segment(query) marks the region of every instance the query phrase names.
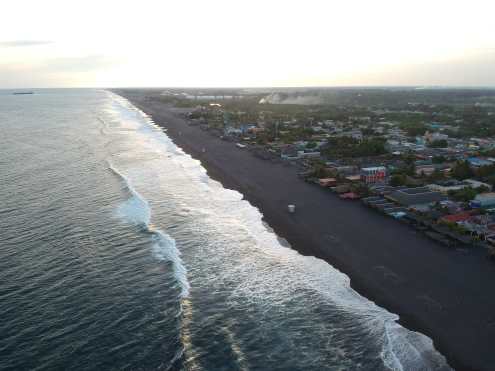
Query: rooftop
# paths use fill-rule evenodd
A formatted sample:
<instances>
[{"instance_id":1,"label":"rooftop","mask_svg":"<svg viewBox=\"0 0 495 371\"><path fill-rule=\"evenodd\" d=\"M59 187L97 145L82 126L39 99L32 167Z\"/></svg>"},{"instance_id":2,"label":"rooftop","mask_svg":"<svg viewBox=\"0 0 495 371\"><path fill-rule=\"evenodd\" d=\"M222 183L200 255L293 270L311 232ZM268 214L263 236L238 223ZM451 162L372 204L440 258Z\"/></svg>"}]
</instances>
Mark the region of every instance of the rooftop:
<instances>
[{"instance_id":1,"label":"rooftop","mask_svg":"<svg viewBox=\"0 0 495 371\"><path fill-rule=\"evenodd\" d=\"M400 190L393 191L386 197L402 205L407 206L427 204L442 201L447 198L441 192L430 191L428 187L417 187L415 188L408 188Z\"/></svg>"}]
</instances>

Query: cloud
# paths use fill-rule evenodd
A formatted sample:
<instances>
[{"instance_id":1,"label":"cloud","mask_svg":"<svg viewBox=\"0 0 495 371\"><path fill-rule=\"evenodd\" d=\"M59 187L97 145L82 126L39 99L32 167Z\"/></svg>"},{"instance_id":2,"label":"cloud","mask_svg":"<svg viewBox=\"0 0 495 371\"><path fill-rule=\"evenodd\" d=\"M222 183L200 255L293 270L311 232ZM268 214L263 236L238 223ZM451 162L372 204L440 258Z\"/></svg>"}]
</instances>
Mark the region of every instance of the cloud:
<instances>
[{"instance_id":1,"label":"cloud","mask_svg":"<svg viewBox=\"0 0 495 371\"><path fill-rule=\"evenodd\" d=\"M45 45L53 43L52 41L42 40L14 40L10 41L0 41L0 48L17 47L27 47L34 46Z\"/></svg>"},{"instance_id":2,"label":"cloud","mask_svg":"<svg viewBox=\"0 0 495 371\"><path fill-rule=\"evenodd\" d=\"M39 70L52 73L53 72L68 72L72 73L89 72L108 68L118 63L118 60L104 55L94 54L96 55L89 55L78 57L67 57L53 58L45 61L42 66L39 67Z\"/></svg>"},{"instance_id":3,"label":"cloud","mask_svg":"<svg viewBox=\"0 0 495 371\"><path fill-rule=\"evenodd\" d=\"M46 87L91 86L98 85L98 75L120 65L121 61L117 58L113 58L102 55L87 55L78 57L68 57L52 58L30 63L18 63L0 64L0 88L23 88Z\"/></svg>"}]
</instances>

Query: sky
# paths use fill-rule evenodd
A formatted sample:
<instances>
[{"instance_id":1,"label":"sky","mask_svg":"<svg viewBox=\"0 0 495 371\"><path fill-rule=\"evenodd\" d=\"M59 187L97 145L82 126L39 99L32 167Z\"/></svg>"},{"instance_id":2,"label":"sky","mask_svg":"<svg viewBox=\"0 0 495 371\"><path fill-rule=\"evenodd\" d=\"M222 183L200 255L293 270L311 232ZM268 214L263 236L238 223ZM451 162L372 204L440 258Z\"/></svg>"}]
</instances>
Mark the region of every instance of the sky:
<instances>
[{"instance_id":1,"label":"sky","mask_svg":"<svg viewBox=\"0 0 495 371\"><path fill-rule=\"evenodd\" d=\"M142 0L138 1L90 0L3 0L0 27L0 88L73 87L159 87L348 86L414 85L425 86L495 86L495 28L493 24L495 0L407 0L244 0Z\"/></svg>"}]
</instances>

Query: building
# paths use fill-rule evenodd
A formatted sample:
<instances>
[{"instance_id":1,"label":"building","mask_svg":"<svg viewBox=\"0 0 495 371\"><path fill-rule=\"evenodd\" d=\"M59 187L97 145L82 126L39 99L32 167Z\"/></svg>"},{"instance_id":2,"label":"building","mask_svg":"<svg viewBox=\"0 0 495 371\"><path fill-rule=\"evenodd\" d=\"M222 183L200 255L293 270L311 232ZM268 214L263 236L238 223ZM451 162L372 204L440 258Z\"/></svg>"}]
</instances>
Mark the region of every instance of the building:
<instances>
[{"instance_id":1,"label":"building","mask_svg":"<svg viewBox=\"0 0 495 371\"><path fill-rule=\"evenodd\" d=\"M444 194L448 194L448 192L454 191L458 191L468 187L475 189L481 187L486 187L489 191L492 188L490 184L485 183L472 179L467 179L461 182L457 181L453 181L443 182L440 184L429 184L427 187L431 190L440 192Z\"/></svg>"},{"instance_id":2,"label":"building","mask_svg":"<svg viewBox=\"0 0 495 371\"><path fill-rule=\"evenodd\" d=\"M359 175L348 175L350 176L346 176L345 179L350 182L353 183L359 182L361 180L361 176Z\"/></svg>"},{"instance_id":3,"label":"building","mask_svg":"<svg viewBox=\"0 0 495 371\"><path fill-rule=\"evenodd\" d=\"M383 166L378 166L376 167L372 167L362 168L361 170L360 177L361 175L361 180L367 184L378 183L384 182L386 177L386 168Z\"/></svg>"},{"instance_id":4,"label":"building","mask_svg":"<svg viewBox=\"0 0 495 371\"><path fill-rule=\"evenodd\" d=\"M242 135L243 133L243 131L239 128L231 126L226 126L224 130L224 135L228 135L226 136L233 135Z\"/></svg>"},{"instance_id":5,"label":"building","mask_svg":"<svg viewBox=\"0 0 495 371\"><path fill-rule=\"evenodd\" d=\"M418 165L420 166L416 166L415 171L416 175L421 175L428 176L432 175L435 171L436 169L434 165Z\"/></svg>"},{"instance_id":6,"label":"building","mask_svg":"<svg viewBox=\"0 0 495 371\"><path fill-rule=\"evenodd\" d=\"M477 157L471 157L467 159L468 162L471 166L476 167L488 166L493 164L491 161Z\"/></svg>"},{"instance_id":7,"label":"building","mask_svg":"<svg viewBox=\"0 0 495 371\"><path fill-rule=\"evenodd\" d=\"M478 194L475 198L475 199L471 201L470 206L476 208L484 208L495 207L495 193L491 192L490 193L486 193Z\"/></svg>"},{"instance_id":8,"label":"building","mask_svg":"<svg viewBox=\"0 0 495 371\"><path fill-rule=\"evenodd\" d=\"M321 178L318 180L320 185L323 187L332 187L337 185L337 180L334 178Z\"/></svg>"},{"instance_id":9,"label":"building","mask_svg":"<svg viewBox=\"0 0 495 371\"><path fill-rule=\"evenodd\" d=\"M407 188L394 191L384 197L399 204L403 206L409 207L413 207L423 205L427 205L436 202L444 201L447 197L440 192L432 191L427 187L418 187L414 188Z\"/></svg>"},{"instance_id":10,"label":"building","mask_svg":"<svg viewBox=\"0 0 495 371\"><path fill-rule=\"evenodd\" d=\"M428 142L432 142L442 140L446 140L448 139L448 135L437 132L430 133L432 132L427 131L424 136L425 140Z\"/></svg>"},{"instance_id":11,"label":"building","mask_svg":"<svg viewBox=\"0 0 495 371\"><path fill-rule=\"evenodd\" d=\"M339 175L346 176L354 175L358 170L359 169L355 166L337 166L333 168L337 171L337 172Z\"/></svg>"},{"instance_id":12,"label":"building","mask_svg":"<svg viewBox=\"0 0 495 371\"><path fill-rule=\"evenodd\" d=\"M442 222L449 223L453 223L462 222L467 220L472 217L473 213L472 211L466 211L455 214L452 214L441 217L440 220Z\"/></svg>"},{"instance_id":13,"label":"building","mask_svg":"<svg viewBox=\"0 0 495 371\"><path fill-rule=\"evenodd\" d=\"M447 185L443 184L430 184L426 186L432 191L441 192L439 193L447 194L452 191L454 192L457 191L461 190L469 186L461 182L451 182ZM452 183L454 184L449 184Z\"/></svg>"},{"instance_id":14,"label":"building","mask_svg":"<svg viewBox=\"0 0 495 371\"><path fill-rule=\"evenodd\" d=\"M349 137L360 141L363 139L363 135L361 131L357 129L353 129L353 130L347 132L343 132L335 136L340 137Z\"/></svg>"},{"instance_id":15,"label":"building","mask_svg":"<svg viewBox=\"0 0 495 371\"><path fill-rule=\"evenodd\" d=\"M286 160L297 159L299 158L298 151L298 150L295 146L291 145L287 145L281 149L281 158Z\"/></svg>"},{"instance_id":16,"label":"building","mask_svg":"<svg viewBox=\"0 0 495 371\"><path fill-rule=\"evenodd\" d=\"M471 187L477 189L475 188L484 187L486 188L491 191L492 187L490 184L482 182L472 179L467 179L463 181Z\"/></svg>"},{"instance_id":17,"label":"building","mask_svg":"<svg viewBox=\"0 0 495 371\"><path fill-rule=\"evenodd\" d=\"M298 158L318 158L321 156L320 152L316 151L310 152L302 151L298 151Z\"/></svg>"}]
</instances>

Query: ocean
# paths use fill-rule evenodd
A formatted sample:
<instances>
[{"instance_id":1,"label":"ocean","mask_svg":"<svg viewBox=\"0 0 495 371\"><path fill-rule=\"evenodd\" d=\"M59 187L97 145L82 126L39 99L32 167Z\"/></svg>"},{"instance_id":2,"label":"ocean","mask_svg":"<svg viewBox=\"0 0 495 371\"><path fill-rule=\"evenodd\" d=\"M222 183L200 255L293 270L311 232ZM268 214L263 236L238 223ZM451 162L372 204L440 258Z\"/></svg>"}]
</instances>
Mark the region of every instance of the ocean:
<instances>
[{"instance_id":1,"label":"ocean","mask_svg":"<svg viewBox=\"0 0 495 371\"><path fill-rule=\"evenodd\" d=\"M201 163L179 149L151 119L119 95L108 91L89 89L36 90L34 95L14 95L9 91L0 91L0 370L437 370L450 370L444 357L436 351L430 338L399 326L398 317L358 294L350 286L349 278L322 260L297 254L263 222L261 213L238 193L209 178Z\"/></svg>"}]
</instances>

